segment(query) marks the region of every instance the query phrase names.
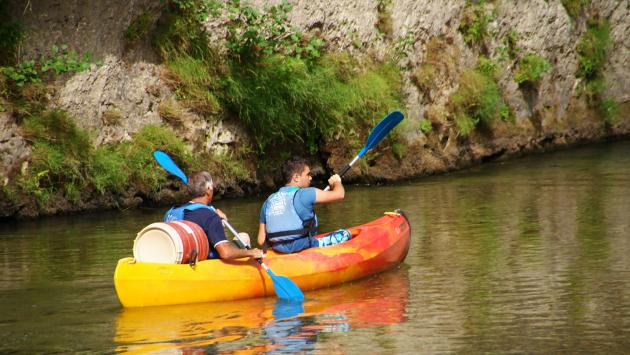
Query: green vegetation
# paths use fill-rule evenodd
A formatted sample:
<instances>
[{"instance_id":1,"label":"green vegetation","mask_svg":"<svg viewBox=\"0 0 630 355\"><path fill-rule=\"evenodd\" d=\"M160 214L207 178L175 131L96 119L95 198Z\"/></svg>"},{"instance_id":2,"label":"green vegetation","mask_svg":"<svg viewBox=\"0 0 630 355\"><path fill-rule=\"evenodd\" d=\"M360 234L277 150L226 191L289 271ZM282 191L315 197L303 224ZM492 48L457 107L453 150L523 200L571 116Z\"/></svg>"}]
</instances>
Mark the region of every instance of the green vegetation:
<instances>
[{"instance_id":1,"label":"green vegetation","mask_svg":"<svg viewBox=\"0 0 630 355\"><path fill-rule=\"evenodd\" d=\"M328 55L315 66L311 67L303 60L279 55L269 57L254 67L242 67L234 68L231 76L225 79L223 99L229 109L236 112L249 129L257 134L257 142L260 153L270 146L305 143L308 150L312 153L317 151L320 139L327 138L353 127L361 127L367 129L366 118L382 116L395 107L400 107L399 93L401 80L400 74L394 65L384 64L376 65L362 64L364 69L360 70L350 57L343 55Z\"/></svg>"},{"instance_id":2,"label":"green vegetation","mask_svg":"<svg viewBox=\"0 0 630 355\"><path fill-rule=\"evenodd\" d=\"M561 0L562 5L564 6L567 12L571 18L575 18L579 16L590 3L590 0Z\"/></svg>"},{"instance_id":3,"label":"green vegetation","mask_svg":"<svg viewBox=\"0 0 630 355\"><path fill-rule=\"evenodd\" d=\"M79 72L90 68L91 56L88 52L80 58L74 50L69 50L68 45L55 46L50 49L48 54L41 57L37 60L28 60L22 61L13 66L0 67L0 71L5 75L8 80L14 83L19 87L23 86L26 83L39 83L45 75L60 74L71 72Z\"/></svg>"},{"instance_id":4,"label":"green vegetation","mask_svg":"<svg viewBox=\"0 0 630 355\"><path fill-rule=\"evenodd\" d=\"M496 17L495 11L489 12L484 5L488 2L484 0L472 1L468 0L464 9L463 16L460 25L459 30L462 34L465 42L469 45L473 46L474 45L481 46L484 40L490 35L488 26Z\"/></svg>"},{"instance_id":5,"label":"green vegetation","mask_svg":"<svg viewBox=\"0 0 630 355\"><path fill-rule=\"evenodd\" d=\"M189 56L181 55L172 58L167 64L170 72L169 78L176 94L177 99L181 101L185 106L202 115L210 115L218 112L220 108L220 104L215 96L214 92L220 92L220 84L217 75L208 70L208 64L206 61Z\"/></svg>"},{"instance_id":6,"label":"green vegetation","mask_svg":"<svg viewBox=\"0 0 630 355\"><path fill-rule=\"evenodd\" d=\"M550 70L551 66L547 60L539 56L532 53L527 53L518 63L514 75L514 79L519 85L524 84L536 84L542 75Z\"/></svg>"},{"instance_id":7,"label":"green vegetation","mask_svg":"<svg viewBox=\"0 0 630 355\"><path fill-rule=\"evenodd\" d=\"M280 54L291 57L313 60L321 56L321 50L324 44L323 40L317 37L310 38L291 25L288 20L288 13L294 8L285 0L278 5L270 7L263 11L244 5L238 0L230 0L227 4L231 22L228 28L227 46L231 56L241 62L253 61L274 54Z\"/></svg>"},{"instance_id":8,"label":"green vegetation","mask_svg":"<svg viewBox=\"0 0 630 355\"><path fill-rule=\"evenodd\" d=\"M479 125L488 126L497 119L505 116L505 105L500 94L499 88L493 78L483 71L478 68L465 70L461 75L459 87L451 96L451 111L454 116L455 122L461 134L465 136L469 134L473 129Z\"/></svg>"},{"instance_id":9,"label":"green vegetation","mask_svg":"<svg viewBox=\"0 0 630 355\"><path fill-rule=\"evenodd\" d=\"M227 55L221 59L216 53L219 49L211 47L204 33L200 32L190 7L182 7L180 2L171 2L167 25L159 31L154 40L170 71L169 77L181 103L199 113L208 115L225 110L235 113L256 140L255 145L259 154L273 147L295 152L316 152L322 139L328 139L352 125L365 130L372 122L367 120L380 117L394 108L400 107L400 94L401 76L396 66L389 63L360 62L343 54L323 54L325 43L322 39L302 33L288 23L288 14L293 7L286 1L262 10L255 9L236 0L230 0L223 7L205 4L206 13L213 14L226 11L230 20L227 36ZM160 109L168 118L177 119L173 107L166 107Z\"/></svg>"},{"instance_id":10,"label":"green vegetation","mask_svg":"<svg viewBox=\"0 0 630 355\"><path fill-rule=\"evenodd\" d=\"M506 34L502 41L503 45L497 48L496 50L498 54L500 61L514 60L521 51L521 49L517 46L518 38L518 33L514 30L512 30Z\"/></svg>"},{"instance_id":11,"label":"green vegetation","mask_svg":"<svg viewBox=\"0 0 630 355\"><path fill-rule=\"evenodd\" d=\"M583 78L587 80L592 80L600 76L602 70L605 63L607 50L610 42L610 26L607 20L603 19L593 19L588 22L587 29L577 46L577 51L579 58L579 68L577 74L578 78Z\"/></svg>"},{"instance_id":12,"label":"green vegetation","mask_svg":"<svg viewBox=\"0 0 630 355\"><path fill-rule=\"evenodd\" d=\"M209 153L194 156L171 127L145 126L129 141L96 147L93 134L77 127L64 111L46 109L46 81L54 75L83 70L89 66L89 56L80 57L66 46L55 47L44 57L1 68L0 92L11 101L11 112L18 117L33 148L33 153L27 166L14 177L3 193L15 200L35 197L42 209L61 197L77 203L102 195L123 196L131 192L150 198L166 183L166 174L155 166L150 153L156 149L165 150L175 157L185 171L208 169L215 171L219 180L231 182L250 180L249 169L245 168L246 157L273 151L272 156L282 157L297 153L315 153L322 142L346 134L350 144L361 144L360 138L386 113L401 106L401 73L391 62L376 62L367 58L353 58L346 54L324 54L325 43L321 38L300 32L289 24L287 16L292 6L285 2L260 11L235 0L224 3L205 0L171 0L164 3L157 28L151 30L152 16L145 12L132 23L125 34L129 41L137 40L149 30L152 42L168 69L163 79L174 89L177 101L162 102L159 114L174 127L183 125L190 110L208 119L219 114L231 114L239 118L254 139L253 146L244 141L228 154ZM212 45L201 24L206 17L221 12L230 16L226 48L218 48ZM105 125L115 125L123 119L123 113L111 106L100 118ZM406 148L391 135L391 149L399 158L406 154Z\"/></svg>"},{"instance_id":13,"label":"green vegetation","mask_svg":"<svg viewBox=\"0 0 630 355\"><path fill-rule=\"evenodd\" d=\"M576 76L584 80L582 87L582 91L586 96L589 101L602 115L609 122L613 122L617 119L618 113L617 103L612 100L603 98L602 96L606 86L605 79L602 73L603 69L605 63L610 42L610 26L607 20L595 18L588 20L587 29L577 46L579 65Z\"/></svg>"},{"instance_id":14,"label":"green vegetation","mask_svg":"<svg viewBox=\"0 0 630 355\"><path fill-rule=\"evenodd\" d=\"M24 120L22 127L27 138L33 142L31 159L27 168L18 175L11 196L27 195L34 196L42 207L47 205L53 195L62 195L71 201L76 202L95 194L120 193L129 188L134 188L147 194L157 191L166 180L165 175L160 169L156 169L151 154L154 149L165 150L184 160L180 163L185 167L195 165L195 161L183 142L170 129L148 125L135 135L133 140L112 145L106 145L95 148L90 134L76 126L73 121L64 111L54 110L31 116Z\"/></svg>"},{"instance_id":15,"label":"green vegetation","mask_svg":"<svg viewBox=\"0 0 630 355\"><path fill-rule=\"evenodd\" d=\"M598 108L600 112L607 122L614 123L618 120L619 116L619 106L617 102L611 99L603 99L599 104Z\"/></svg>"},{"instance_id":16,"label":"green vegetation","mask_svg":"<svg viewBox=\"0 0 630 355\"><path fill-rule=\"evenodd\" d=\"M426 134L430 133L433 129L431 121L427 119L424 119L420 121L420 130L425 134Z\"/></svg>"}]
</instances>

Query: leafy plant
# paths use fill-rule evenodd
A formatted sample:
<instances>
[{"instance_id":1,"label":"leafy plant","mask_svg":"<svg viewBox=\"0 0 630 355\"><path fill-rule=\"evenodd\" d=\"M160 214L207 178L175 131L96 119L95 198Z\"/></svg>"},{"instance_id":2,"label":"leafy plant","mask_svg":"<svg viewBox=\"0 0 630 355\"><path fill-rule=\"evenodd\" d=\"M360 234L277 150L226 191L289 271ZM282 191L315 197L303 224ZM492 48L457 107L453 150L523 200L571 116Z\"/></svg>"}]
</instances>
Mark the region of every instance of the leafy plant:
<instances>
[{"instance_id":1,"label":"leafy plant","mask_svg":"<svg viewBox=\"0 0 630 355\"><path fill-rule=\"evenodd\" d=\"M28 60L18 63L16 66L0 67L0 69L5 76L11 81L15 82L17 86L21 87L26 83L36 83L41 82L40 74L36 66L36 62L33 60Z\"/></svg>"},{"instance_id":2,"label":"leafy plant","mask_svg":"<svg viewBox=\"0 0 630 355\"><path fill-rule=\"evenodd\" d=\"M57 75L70 72L79 72L90 68L91 62L91 55L87 52L83 57L79 57L75 51L69 49L67 45L57 46L53 45L48 54L39 58L39 60L27 60L20 62L14 66L0 67L4 75L11 81L20 87L27 83L38 83L42 81L42 75L48 72L52 72Z\"/></svg>"},{"instance_id":3,"label":"leafy plant","mask_svg":"<svg viewBox=\"0 0 630 355\"><path fill-rule=\"evenodd\" d=\"M489 30L489 25L496 17L496 13L493 11L489 13L485 6L486 1L481 0L477 1L467 1L466 7L464 8L463 17L460 24L459 30L462 34L465 42L469 45L479 45L490 35Z\"/></svg>"},{"instance_id":4,"label":"leafy plant","mask_svg":"<svg viewBox=\"0 0 630 355\"><path fill-rule=\"evenodd\" d=\"M519 84L529 83L533 84L537 83L542 75L550 70L551 66L547 60L533 53L527 53L518 63L514 75L514 80Z\"/></svg>"},{"instance_id":5,"label":"leafy plant","mask_svg":"<svg viewBox=\"0 0 630 355\"><path fill-rule=\"evenodd\" d=\"M498 67L498 63L495 61L486 57L486 56L481 55L478 62L477 66L477 70L488 77L491 78L495 77L497 75Z\"/></svg>"},{"instance_id":6,"label":"leafy plant","mask_svg":"<svg viewBox=\"0 0 630 355\"><path fill-rule=\"evenodd\" d=\"M431 121L427 120L428 119L424 119L420 121L420 130L425 134L426 134L432 131L433 128L432 125Z\"/></svg>"},{"instance_id":7,"label":"leafy plant","mask_svg":"<svg viewBox=\"0 0 630 355\"><path fill-rule=\"evenodd\" d=\"M321 38L307 38L288 21L288 13L294 8L285 0L277 5L269 7L262 11L247 5L243 5L240 0L231 0L227 3L230 22L228 29L227 46L232 56L239 60L251 61L264 56L279 54L312 60L321 56L321 50L325 43Z\"/></svg>"},{"instance_id":8,"label":"leafy plant","mask_svg":"<svg viewBox=\"0 0 630 355\"><path fill-rule=\"evenodd\" d=\"M588 22L587 30L583 35L577 46L577 50L579 61L579 67L576 75L587 80L591 80L598 76L602 69L605 63L607 50L610 42L610 26L607 20L603 19L595 19Z\"/></svg>"}]
</instances>

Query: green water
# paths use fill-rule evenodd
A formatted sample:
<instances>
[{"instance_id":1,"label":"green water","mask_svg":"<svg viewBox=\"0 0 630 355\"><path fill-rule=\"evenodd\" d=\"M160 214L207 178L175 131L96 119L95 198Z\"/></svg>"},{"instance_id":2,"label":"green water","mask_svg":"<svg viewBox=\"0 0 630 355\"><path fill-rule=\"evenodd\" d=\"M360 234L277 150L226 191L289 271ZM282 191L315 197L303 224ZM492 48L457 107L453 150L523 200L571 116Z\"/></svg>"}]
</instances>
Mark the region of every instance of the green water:
<instances>
[{"instance_id":1,"label":"green water","mask_svg":"<svg viewBox=\"0 0 630 355\"><path fill-rule=\"evenodd\" d=\"M296 308L276 302L274 298L141 309L121 309L115 294L112 278L117 259L130 255L136 233L144 226L161 218L162 210L119 211L0 224L0 352L47 353L91 352L244 353L452 353L629 353L630 346L630 142L615 142L481 166L472 170L390 186L348 188L344 203L318 207L322 230L364 223L398 207L407 212L412 225L412 245L408 256L401 268L347 285L306 293L307 301ZM230 216L232 224L254 236L262 197L243 200L218 201L216 205Z\"/></svg>"}]
</instances>

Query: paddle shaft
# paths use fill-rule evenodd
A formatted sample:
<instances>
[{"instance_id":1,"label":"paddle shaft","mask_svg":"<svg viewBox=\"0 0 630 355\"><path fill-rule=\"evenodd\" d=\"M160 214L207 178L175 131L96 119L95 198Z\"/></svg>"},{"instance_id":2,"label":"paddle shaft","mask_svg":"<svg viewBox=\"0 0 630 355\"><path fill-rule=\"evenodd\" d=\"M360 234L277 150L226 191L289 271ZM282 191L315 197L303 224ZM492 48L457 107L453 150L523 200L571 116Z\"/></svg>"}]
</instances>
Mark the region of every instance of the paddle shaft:
<instances>
[{"instance_id":1,"label":"paddle shaft","mask_svg":"<svg viewBox=\"0 0 630 355\"><path fill-rule=\"evenodd\" d=\"M360 157L358 154L350 163L343 168L339 174L340 177L343 177L352 167ZM329 185L323 190L325 191L329 191L331 187Z\"/></svg>"},{"instance_id":2,"label":"paddle shaft","mask_svg":"<svg viewBox=\"0 0 630 355\"><path fill-rule=\"evenodd\" d=\"M347 173L358 159L362 157L366 152L376 145L397 125L403 120L404 116L400 111L392 111L381 120L372 130L368 137L365 145L349 164L342 169L339 175L341 177ZM330 190L330 186L327 186L324 191Z\"/></svg>"},{"instance_id":3,"label":"paddle shaft","mask_svg":"<svg viewBox=\"0 0 630 355\"><path fill-rule=\"evenodd\" d=\"M246 249L250 250L252 248L244 242L240 237L238 233L234 227L226 220L222 220L223 225L227 227L234 236L237 239L244 245ZM261 258L257 258L256 261L266 270L268 270L268 268Z\"/></svg>"}]
</instances>

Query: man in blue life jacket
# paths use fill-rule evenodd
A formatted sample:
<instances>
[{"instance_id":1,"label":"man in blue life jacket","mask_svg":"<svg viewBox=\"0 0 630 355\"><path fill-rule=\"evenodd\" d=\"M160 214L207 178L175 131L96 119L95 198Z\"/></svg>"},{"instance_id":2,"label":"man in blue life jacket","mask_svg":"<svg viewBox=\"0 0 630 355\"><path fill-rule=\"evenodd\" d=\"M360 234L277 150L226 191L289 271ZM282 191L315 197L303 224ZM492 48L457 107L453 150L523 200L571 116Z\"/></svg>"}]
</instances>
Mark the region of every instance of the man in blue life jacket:
<instances>
[{"instance_id":1,"label":"man in blue life jacket","mask_svg":"<svg viewBox=\"0 0 630 355\"><path fill-rule=\"evenodd\" d=\"M189 202L180 206L176 206L167 211L164 217L164 221L181 220L185 220L193 222L199 225L205 231L210 247L209 258L233 259L246 257L257 258L261 258L263 255L260 249L253 249L247 250L242 243L236 243L236 245L227 240L222 223L222 219L227 219L226 215L221 211L209 205L213 197L213 182L210 173L203 171L194 174L189 178L188 187L191 193L194 198ZM246 243L249 243L249 237L244 233L238 233L242 237L246 237Z\"/></svg>"},{"instance_id":2,"label":"man in blue life jacket","mask_svg":"<svg viewBox=\"0 0 630 355\"><path fill-rule=\"evenodd\" d=\"M319 240L314 237L317 232L317 218L313 210L313 205L321 203L328 203L343 200L345 192L340 176L336 174L330 177L328 181L331 190L325 191L317 188L309 187L312 179L310 167L306 160L295 157L283 163L282 173L287 184L268 197L261 209L258 236L258 242L261 246L265 241L269 243L274 251L285 253L294 253L308 248L332 245L349 239L350 235L346 230L338 231L339 237L328 236Z\"/></svg>"}]
</instances>

